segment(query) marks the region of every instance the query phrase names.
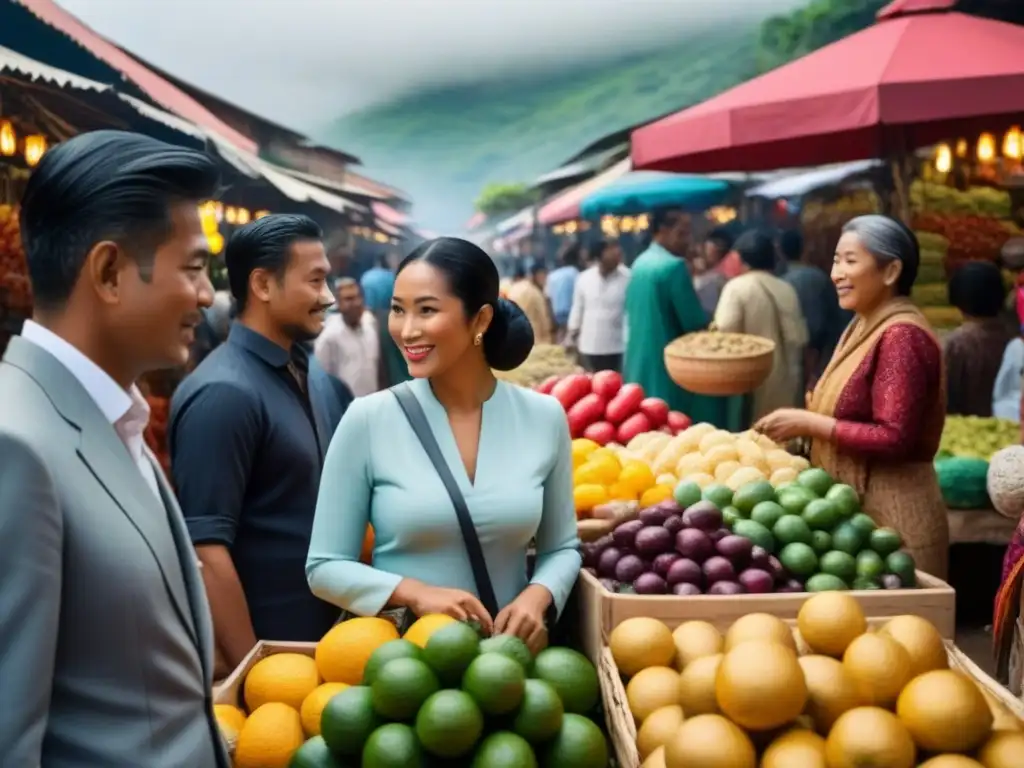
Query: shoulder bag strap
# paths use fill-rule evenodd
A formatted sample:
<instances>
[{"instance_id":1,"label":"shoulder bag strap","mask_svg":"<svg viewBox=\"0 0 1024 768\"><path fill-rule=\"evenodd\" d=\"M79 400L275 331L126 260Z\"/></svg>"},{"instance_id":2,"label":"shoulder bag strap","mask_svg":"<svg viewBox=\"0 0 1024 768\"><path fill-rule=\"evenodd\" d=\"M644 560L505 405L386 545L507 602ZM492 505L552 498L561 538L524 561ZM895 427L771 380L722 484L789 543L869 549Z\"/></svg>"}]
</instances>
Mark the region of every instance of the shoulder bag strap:
<instances>
[{"instance_id":1,"label":"shoulder bag strap","mask_svg":"<svg viewBox=\"0 0 1024 768\"><path fill-rule=\"evenodd\" d=\"M420 403L406 382L390 388L413 430L438 474L450 497L455 510L479 596L484 606L493 618L497 615L499 609L478 536L464 497L436 441Z\"/></svg>"}]
</instances>

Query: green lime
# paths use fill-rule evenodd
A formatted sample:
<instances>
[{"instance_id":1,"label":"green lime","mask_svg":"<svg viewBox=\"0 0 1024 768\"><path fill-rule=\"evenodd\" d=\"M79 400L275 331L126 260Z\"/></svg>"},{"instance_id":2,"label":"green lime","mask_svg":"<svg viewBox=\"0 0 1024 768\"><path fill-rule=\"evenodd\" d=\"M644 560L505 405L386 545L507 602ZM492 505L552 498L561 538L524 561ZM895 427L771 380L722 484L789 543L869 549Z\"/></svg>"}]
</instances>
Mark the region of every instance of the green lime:
<instances>
[{"instance_id":1,"label":"green lime","mask_svg":"<svg viewBox=\"0 0 1024 768\"><path fill-rule=\"evenodd\" d=\"M820 530L813 530L810 545L817 555L822 555L832 549L832 540L831 536L828 532Z\"/></svg>"},{"instance_id":2,"label":"green lime","mask_svg":"<svg viewBox=\"0 0 1024 768\"><path fill-rule=\"evenodd\" d=\"M851 555L856 556L863 547L867 536L849 521L845 521L837 526L832 532L832 540L833 548Z\"/></svg>"},{"instance_id":3,"label":"green lime","mask_svg":"<svg viewBox=\"0 0 1024 768\"><path fill-rule=\"evenodd\" d=\"M800 515L808 504L817 498L813 492L799 484L796 484L791 487L786 489L778 494L778 502L785 510L787 514L796 515Z\"/></svg>"},{"instance_id":4,"label":"green lime","mask_svg":"<svg viewBox=\"0 0 1024 768\"><path fill-rule=\"evenodd\" d=\"M779 560L786 569L797 578L804 579L813 575L818 570L818 559L813 550L808 544L801 542L794 542L783 547L779 554Z\"/></svg>"},{"instance_id":5,"label":"green lime","mask_svg":"<svg viewBox=\"0 0 1024 768\"><path fill-rule=\"evenodd\" d=\"M425 700L440 689L440 684L432 669L422 660L409 658L398 658L389 662L381 668L371 688L374 708L382 717L394 720L409 720L413 718Z\"/></svg>"},{"instance_id":6,"label":"green lime","mask_svg":"<svg viewBox=\"0 0 1024 768\"><path fill-rule=\"evenodd\" d=\"M848 485L844 484L836 484L828 489L825 498L833 503L837 508L843 517L849 517L860 510L860 499L855 489Z\"/></svg>"},{"instance_id":7,"label":"green lime","mask_svg":"<svg viewBox=\"0 0 1024 768\"><path fill-rule=\"evenodd\" d=\"M773 537L784 547L789 544L798 542L808 544L812 541L812 535L810 527L799 515L786 514L777 521L772 529Z\"/></svg>"},{"instance_id":8,"label":"green lime","mask_svg":"<svg viewBox=\"0 0 1024 768\"><path fill-rule=\"evenodd\" d=\"M807 592L844 591L849 589L847 583L839 577L826 573L817 573L812 576L806 581L805 588Z\"/></svg>"},{"instance_id":9,"label":"green lime","mask_svg":"<svg viewBox=\"0 0 1024 768\"><path fill-rule=\"evenodd\" d=\"M322 737L318 735L309 739L294 753L289 764L288 768L342 768L342 764L334 755Z\"/></svg>"},{"instance_id":10,"label":"green lime","mask_svg":"<svg viewBox=\"0 0 1024 768\"><path fill-rule=\"evenodd\" d=\"M480 654L472 661L463 678L462 685L463 690L470 694L486 715L502 715L513 711L521 704L525 686L525 673L521 665L513 659L503 654L495 653Z\"/></svg>"},{"instance_id":11,"label":"green lime","mask_svg":"<svg viewBox=\"0 0 1024 768\"><path fill-rule=\"evenodd\" d=\"M436 693L424 702L417 715L415 723L416 734L425 749L432 754L444 758L457 758L469 753L477 743L484 729L484 718L478 706L471 696L463 691L447 689Z\"/></svg>"},{"instance_id":12,"label":"green lime","mask_svg":"<svg viewBox=\"0 0 1024 768\"><path fill-rule=\"evenodd\" d=\"M825 499L815 499L805 507L801 515L811 529L816 530L830 531L841 521L842 517L837 507L831 502Z\"/></svg>"},{"instance_id":13,"label":"green lime","mask_svg":"<svg viewBox=\"0 0 1024 768\"><path fill-rule=\"evenodd\" d=\"M422 650L415 644L403 639L396 639L383 644L372 653L365 666L362 685L371 685L382 667L392 660L399 658L405 658L422 659Z\"/></svg>"},{"instance_id":14,"label":"green lime","mask_svg":"<svg viewBox=\"0 0 1024 768\"><path fill-rule=\"evenodd\" d=\"M880 527L871 531L869 539L869 546L883 558L899 550L903 545L902 539L899 533L891 527Z\"/></svg>"},{"instance_id":15,"label":"green lime","mask_svg":"<svg viewBox=\"0 0 1024 768\"><path fill-rule=\"evenodd\" d=\"M743 519L737 510L733 507L730 506L723 509L722 512L723 525L728 529L732 530L736 522Z\"/></svg>"},{"instance_id":16,"label":"green lime","mask_svg":"<svg viewBox=\"0 0 1024 768\"><path fill-rule=\"evenodd\" d=\"M597 706L600 696L600 689L597 673L593 665L584 655L572 649L561 647L550 647L540 652L535 660L533 677L548 682L557 692L567 713L587 714Z\"/></svg>"},{"instance_id":17,"label":"green lime","mask_svg":"<svg viewBox=\"0 0 1024 768\"><path fill-rule=\"evenodd\" d=\"M776 543L771 531L761 524L749 519L740 519L734 523L732 530L734 533L748 539L758 546L760 546L770 553L775 551Z\"/></svg>"},{"instance_id":18,"label":"green lime","mask_svg":"<svg viewBox=\"0 0 1024 768\"><path fill-rule=\"evenodd\" d=\"M824 497L833 485L834 481L830 475L823 469L812 467L801 472L797 478L797 483L811 491L816 496L820 498Z\"/></svg>"},{"instance_id":19,"label":"green lime","mask_svg":"<svg viewBox=\"0 0 1024 768\"><path fill-rule=\"evenodd\" d=\"M528 674L533 664L533 657L525 642L518 637L513 635L502 634L494 636L481 642L479 648L480 654L491 653L498 653L506 655L519 663Z\"/></svg>"},{"instance_id":20,"label":"green lime","mask_svg":"<svg viewBox=\"0 0 1024 768\"><path fill-rule=\"evenodd\" d=\"M797 486L797 483L794 481L788 481L779 484L775 486L776 496L788 489Z\"/></svg>"},{"instance_id":21,"label":"green lime","mask_svg":"<svg viewBox=\"0 0 1024 768\"><path fill-rule=\"evenodd\" d=\"M353 686L343 690L331 698L322 710L321 719L321 734L331 751L339 755L355 756L360 754L369 735L382 723L374 708L371 688L364 686Z\"/></svg>"},{"instance_id":22,"label":"green lime","mask_svg":"<svg viewBox=\"0 0 1024 768\"><path fill-rule=\"evenodd\" d=\"M459 686L465 671L474 658L478 655L481 642L477 631L467 623L456 622L444 626L431 636L423 650L423 658L434 671L443 684L449 686Z\"/></svg>"},{"instance_id":23,"label":"green lime","mask_svg":"<svg viewBox=\"0 0 1024 768\"><path fill-rule=\"evenodd\" d=\"M742 486L733 494L732 505L738 509L741 514L749 516L756 505L764 501L776 501L775 489L766 481L756 481Z\"/></svg>"},{"instance_id":24,"label":"green lime","mask_svg":"<svg viewBox=\"0 0 1024 768\"><path fill-rule=\"evenodd\" d=\"M609 754L607 742L603 733L591 720L581 715L569 713L565 715L561 729L551 742L547 744L542 756L542 764L547 768L606 768L609 764Z\"/></svg>"},{"instance_id":25,"label":"green lime","mask_svg":"<svg viewBox=\"0 0 1024 768\"><path fill-rule=\"evenodd\" d=\"M750 513L750 519L764 526L770 530L780 518L785 515L785 511L776 501L765 501L757 504Z\"/></svg>"},{"instance_id":26,"label":"green lime","mask_svg":"<svg viewBox=\"0 0 1024 768\"><path fill-rule=\"evenodd\" d=\"M475 751L471 768L537 768L538 764L533 749L530 744L519 735L504 731L500 731L487 736Z\"/></svg>"},{"instance_id":27,"label":"green lime","mask_svg":"<svg viewBox=\"0 0 1024 768\"><path fill-rule=\"evenodd\" d=\"M876 524L870 516L864 513L855 513L849 520L850 524L857 528L865 536L865 541L876 528Z\"/></svg>"},{"instance_id":28,"label":"green lime","mask_svg":"<svg viewBox=\"0 0 1024 768\"><path fill-rule=\"evenodd\" d=\"M702 490L696 483L683 481L676 485L673 494L675 501L684 509L695 504L702 499Z\"/></svg>"},{"instance_id":29,"label":"green lime","mask_svg":"<svg viewBox=\"0 0 1024 768\"><path fill-rule=\"evenodd\" d=\"M733 493L731 489L724 485L720 484L710 484L702 491L702 498L712 503L720 509L727 507L732 505Z\"/></svg>"},{"instance_id":30,"label":"green lime","mask_svg":"<svg viewBox=\"0 0 1024 768\"><path fill-rule=\"evenodd\" d=\"M848 584L858 575L857 566L857 561L852 555L841 551L833 550L824 554L819 561L819 568L821 572L833 575Z\"/></svg>"},{"instance_id":31,"label":"green lime","mask_svg":"<svg viewBox=\"0 0 1024 768\"><path fill-rule=\"evenodd\" d=\"M912 557L909 553L902 551L898 551L888 555L885 562L887 571L899 577L902 584L903 588L912 588L916 586L916 566Z\"/></svg>"},{"instance_id":32,"label":"green lime","mask_svg":"<svg viewBox=\"0 0 1024 768\"><path fill-rule=\"evenodd\" d=\"M859 577L854 580L851 586L853 590L869 591L882 589L882 588L879 582L865 577Z\"/></svg>"},{"instance_id":33,"label":"green lime","mask_svg":"<svg viewBox=\"0 0 1024 768\"><path fill-rule=\"evenodd\" d=\"M862 550L857 556L856 561L856 571L858 577L865 578L874 581L878 581L885 572L886 568L885 562L882 557L878 552L871 549Z\"/></svg>"},{"instance_id":34,"label":"green lime","mask_svg":"<svg viewBox=\"0 0 1024 768\"><path fill-rule=\"evenodd\" d=\"M409 725L398 723L389 723L378 728L369 737L363 749L361 762L362 768L424 768L425 756L415 732Z\"/></svg>"},{"instance_id":35,"label":"green lime","mask_svg":"<svg viewBox=\"0 0 1024 768\"><path fill-rule=\"evenodd\" d=\"M515 716L512 729L529 742L536 744L552 738L561 727L564 713L564 707L556 689L544 680L536 679L527 679L525 685L523 700Z\"/></svg>"}]
</instances>

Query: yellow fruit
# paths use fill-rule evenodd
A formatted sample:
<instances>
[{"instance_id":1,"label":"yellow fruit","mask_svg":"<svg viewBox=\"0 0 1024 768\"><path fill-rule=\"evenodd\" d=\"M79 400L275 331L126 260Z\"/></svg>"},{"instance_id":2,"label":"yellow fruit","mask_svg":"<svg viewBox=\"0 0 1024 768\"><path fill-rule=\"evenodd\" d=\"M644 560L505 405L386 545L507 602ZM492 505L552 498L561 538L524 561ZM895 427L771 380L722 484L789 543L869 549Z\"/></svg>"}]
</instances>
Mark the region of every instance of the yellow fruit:
<instances>
[{"instance_id":1,"label":"yellow fruit","mask_svg":"<svg viewBox=\"0 0 1024 768\"><path fill-rule=\"evenodd\" d=\"M819 733L827 735L837 719L847 711L859 706L863 703L857 686L847 673L839 660L821 655L809 655L798 658L803 672L808 691L808 698L804 713L810 717L815 728Z\"/></svg>"},{"instance_id":2,"label":"yellow fruit","mask_svg":"<svg viewBox=\"0 0 1024 768\"><path fill-rule=\"evenodd\" d=\"M614 447L610 445L608 446L600 447L596 450L592 452L590 456L591 460L597 461L606 458L611 459L621 470L621 466L617 457Z\"/></svg>"},{"instance_id":3,"label":"yellow fruit","mask_svg":"<svg viewBox=\"0 0 1024 768\"><path fill-rule=\"evenodd\" d=\"M948 669L948 656L941 636L936 628L926 620L916 615L902 615L891 619L878 631L892 638L906 649L911 659L911 671L912 677L937 669Z\"/></svg>"},{"instance_id":4,"label":"yellow fruit","mask_svg":"<svg viewBox=\"0 0 1024 768\"><path fill-rule=\"evenodd\" d=\"M825 739L814 732L797 728L787 731L773 740L762 755L760 768L827 768L825 760Z\"/></svg>"},{"instance_id":5,"label":"yellow fruit","mask_svg":"<svg viewBox=\"0 0 1024 768\"><path fill-rule=\"evenodd\" d=\"M592 455L585 466L590 466L594 467L598 481L605 485L610 485L617 481L622 470L622 466L617 457L613 453L596 457Z\"/></svg>"},{"instance_id":6,"label":"yellow fruit","mask_svg":"<svg viewBox=\"0 0 1024 768\"><path fill-rule=\"evenodd\" d=\"M794 482L798 476L798 472L791 468L785 467L772 471L768 481L774 486L778 486L785 483Z\"/></svg>"},{"instance_id":7,"label":"yellow fruit","mask_svg":"<svg viewBox=\"0 0 1024 768\"><path fill-rule=\"evenodd\" d=\"M669 485L654 485L642 494L640 500L640 506L643 508L649 507L672 498L673 496L673 487Z\"/></svg>"},{"instance_id":8,"label":"yellow fruit","mask_svg":"<svg viewBox=\"0 0 1024 768\"><path fill-rule=\"evenodd\" d=\"M642 763L641 768L666 768L665 757L665 749L663 745L652 752Z\"/></svg>"},{"instance_id":9,"label":"yellow fruit","mask_svg":"<svg viewBox=\"0 0 1024 768\"><path fill-rule=\"evenodd\" d=\"M578 456L584 457L588 457L602 446L592 440L584 438L577 438L572 441L572 454L574 458Z\"/></svg>"},{"instance_id":10,"label":"yellow fruit","mask_svg":"<svg viewBox=\"0 0 1024 768\"><path fill-rule=\"evenodd\" d=\"M574 488L574 502L577 513L586 513L591 511L597 506L607 503L610 497L609 491L604 485L591 483L576 485Z\"/></svg>"},{"instance_id":11,"label":"yellow fruit","mask_svg":"<svg viewBox=\"0 0 1024 768\"><path fill-rule=\"evenodd\" d=\"M741 617L734 622L726 633L724 643L724 650L728 652L742 643L753 640L776 642L785 646L796 652L797 648L791 627L776 616L765 613L752 613Z\"/></svg>"},{"instance_id":12,"label":"yellow fruit","mask_svg":"<svg viewBox=\"0 0 1024 768\"><path fill-rule=\"evenodd\" d=\"M663 746L675 733L685 720L682 707L677 704L672 704L660 708L651 713L643 722L638 732L637 741L637 746L642 760L646 760L656 749Z\"/></svg>"},{"instance_id":13,"label":"yellow fruit","mask_svg":"<svg viewBox=\"0 0 1024 768\"><path fill-rule=\"evenodd\" d=\"M977 754L979 760L985 768L1017 768L1024 760L1024 733L1008 731L995 731L979 750Z\"/></svg>"},{"instance_id":14,"label":"yellow fruit","mask_svg":"<svg viewBox=\"0 0 1024 768\"><path fill-rule=\"evenodd\" d=\"M385 643L399 638L399 633L393 624L385 619L374 617L359 617L341 623L332 628L319 642L316 649L316 662L324 682L343 682L353 686L361 683L366 662L375 650Z\"/></svg>"},{"instance_id":15,"label":"yellow fruit","mask_svg":"<svg viewBox=\"0 0 1024 768\"><path fill-rule=\"evenodd\" d=\"M238 736L234 757L234 768L287 768L294 753L305 741L299 711L282 703L271 702L261 706L251 713Z\"/></svg>"},{"instance_id":16,"label":"yellow fruit","mask_svg":"<svg viewBox=\"0 0 1024 768\"><path fill-rule=\"evenodd\" d=\"M247 709L252 712L262 705L271 702L283 703L297 710L307 695L319 685L320 679L316 662L311 658L302 654L292 653L279 653L267 657L257 662L247 674L244 683L244 698Z\"/></svg>"},{"instance_id":17,"label":"yellow fruit","mask_svg":"<svg viewBox=\"0 0 1024 768\"><path fill-rule=\"evenodd\" d=\"M700 715L685 720L675 734L665 745L665 768L756 768L756 751L750 739L737 725L718 715Z\"/></svg>"},{"instance_id":18,"label":"yellow fruit","mask_svg":"<svg viewBox=\"0 0 1024 768\"><path fill-rule=\"evenodd\" d=\"M702 714L720 714L716 696L715 685L718 669L723 657L721 653L708 656L702 656L690 662L680 674L679 691L679 702L687 716L691 717Z\"/></svg>"},{"instance_id":19,"label":"yellow fruit","mask_svg":"<svg viewBox=\"0 0 1024 768\"><path fill-rule=\"evenodd\" d=\"M732 475L742 467L738 461L725 461L715 466L714 474L715 482L725 484Z\"/></svg>"},{"instance_id":20,"label":"yellow fruit","mask_svg":"<svg viewBox=\"0 0 1024 768\"><path fill-rule=\"evenodd\" d=\"M695 483L699 488L703 489L715 483L715 479L712 475L705 473L694 473L681 477L682 481Z\"/></svg>"},{"instance_id":21,"label":"yellow fruit","mask_svg":"<svg viewBox=\"0 0 1024 768\"><path fill-rule=\"evenodd\" d=\"M851 642L843 656L843 667L857 686L860 696L865 703L879 707L892 707L906 684L910 681L910 658L905 649L894 640L886 636L867 632Z\"/></svg>"},{"instance_id":22,"label":"yellow fruit","mask_svg":"<svg viewBox=\"0 0 1024 768\"><path fill-rule=\"evenodd\" d=\"M655 480L656 484L672 486L674 488L678 483L677 477L671 473L664 473L657 476Z\"/></svg>"},{"instance_id":23,"label":"yellow fruit","mask_svg":"<svg viewBox=\"0 0 1024 768\"><path fill-rule=\"evenodd\" d=\"M743 437L737 439L734 445L739 461L748 465L753 465L759 463L765 459L765 454L761 447L750 438Z\"/></svg>"},{"instance_id":24,"label":"yellow fruit","mask_svg":"<svg viewBox=\"0 0 1024 768\"><path fill-rule=\"evenodd\" d=\"M711 474L714 468L710 461L700 453L688 453L681 456L676 463L674 467L675 473L677 477L682 477L698 473Z\"/></svg>"},{"instance_id":25,"label":"yellow fruit","mask_svg":"<svg viewBox=\"0 0 1024 768\"><path fill-rule=\"evenodd\" d=\"M675 648L677 669L682 671L698 658L720 654L724 647L724 638L715 626L706 621L692 620L679 625L672 633L672 638Z\"/></svg>"},{"instance_id":26,"label":"yellow fruit","mask_svg":"<svg viewBox=\"0 0 1024 768\"><path fill-rule=\"evenodd\" d=\"M794 457L787 451L779 449L768 450L764 455L764 459L771 471L774 472L783 469L792 469L791 464Z\"/></svg>"},{"instance_id":27,"label":"yellow fruit","mask_svg":"<svg viewBox=\"0 0 1024 768\"><path fill-rule=\"evenodd\" d=\"M916 750L913 740L895 715L884 709L869 706L855 708L843 714L836 722L826 740L826 758L828 768L915 768Z\"/></svg>"},{"instance_id":28,"label":"yellow fruit","mask_svg":"<svg viewBox=\"0 0 1024 768\"><path fill-rule=\"evenodd\" d=\"M235 731L239 731L244 724L246 717L245 713L238 707L232 705L222 704L217 704L213 707L215 718L220 726L233 728Z\"/></svg>"},{"instance_id":29,"label":"yellow fruit","mask_svg":"<svg viewBox=\"0 0 1024 768\"><path fill-rule=\"evenodd\" d=\"M951 752L964 753L972 751L981 745L990 735L993 717L986 702L977 685L965 675L946 669L927 672L911 680L899 695L896 708L897 715L919 747L929 752L938 753ZM1024 765L1024 752L1020 757Z\"/></svg>"},{"instance_id":30,"label":"yellow fruit","mask_svg":"<svg viewBox=\"0 0 1024 768\"><path fill-rule=\"evenodd\" d=\"M672 634L664 623L648 617L634 617L624 621L614 628L609 636L609 649L620 672L627 677L632 677L645 668L670 665L675 657L676 649Z\"/></svg>"},{"instance_id":31,"label":"yellow fruit","mask_svg":"<svg viewBox=\"0 0 1024 768\"><path fill-rule=\"evenodd\" d=\"M790 463L790 467L798 473L810 468L810 463L805 457L799 456L792 456Z\"/></svg>"},{"instance_id":32,"label":"yellow fruit","mask_svg":"<svg viewBox=\"0 0 1024 768\"><path fill-rule=\"evenodd\" d=\"M655 485L655 476L650 466L646 463L641 461L634 460L625 462L618 477L618 483L623 484L633 490L637 495L641 494L650 488Z\"/></svg>"},{"instance_id":33,"label":"yellow fruit","mask_svg":"<svg viewBox=\"0 0 1024 768\"><path fill-rule=\"evenodd\" d=\"M607 488L607 495L610 500L625 501L636 501L639 495L631 486L620 481L613 484Z\"/></svg>"},{"instance_id":34,"label":"yellow fruit","mask_svg":"<svg viewBox=\"0 0 1024 768\"><path fill-rule=\"evenodd\" d=\"M862 609L856 599L847 594L835 591L818 593L805 601L798 613L797 624L801 636L814 653L841 658L852 641L867 631L867 623Z\"/></svg>"},{"instance_id":35,"label":"yellow fruit","mask_svg":"<svg viewBox=\"0 0 1024 768\"><path fill-rule=\"evenodd\" d=\"M934 757L920 764L917 768L987 768L975 760L960 754L942 754Z\"/></svg>"},{"instance_id":36,"label":"yellow fruit","mask_svg":"<svg viewBox=\"0 0 1024 768\"><path fill-rule=\"evenodd\" d=\"M807 690L803 673L793 649L774 642L751 640L740 644L723 656L716 677L716 697L721 711L731 720L745 729L765 731L784 726L802 713L807 700Z\"/></svg>"},{"instance_id":37,"label":"yellow fruit","mask_svg":"<svg viewBox=\"0 0 1024 768\"><path fill-rule=\"evenodd\" d=\"M574 471L573 478L573 482L575 486L595 484L600 485L604 485L605 470L596 463L588 461Z\"/></svg>"},{"instance_id":38,"label":"yellow fruit","mask_svg":"<svg viewBox=\"0 0 1024 768\"><path fill-rule=\"evenodd\" d=\"M720 446L727 446L732 447L735 441L734 436L729 432L722 430L716 430L707 434L699 440L698 447L701 453L707 455L713 447Z\"/></svg>"},{"instance_id":39,"label":"yellow fruit","mask_svg":"<svg viewBox=\"0 0 1024 768\"><path fill-rule=\"evenodd\" d=\"M733 444L717 444L706 451L702 451L707 459L715 466L725 462L735 462L739 463L739 454Z\"/></svg>"},{"instance_id":40,"label":"yellow fruit","mask_svg":"<svg viewBox=\"0 0 1024 768\"><path fill-rule=\"evenodd\" d=\"M626 687L627 702L631 713L638 724L642 724L653 712L663 707L679 704L679 672L665 665L645 668L632 677Z\"/></svg>"},{"instance_id":41,"label":"yellow fruit","mask_svg":"<svg viewBox=\"0 0 1024 768\"><path fill-rule=\"evenodd\" d=\"M307 737L312 737L320 734L320 724L322 711L332 697L349 687L346 683L323 683L309 694L302 703L300 710L300 715L303 729Z\"/></svg>"},{"instance_id":42,"label":"yellow fruit","mask_svg":"<svg viewBox=\"0 0 1024 768\"><path fill-rule=\"evenodd\" d=\"M454 618L444 614L427 614L415 621L407 630L402 638L420 647L424 648L432 635L441 628L455 622Z\"/></svg>"},{"instance_id":43,"label":"yellow fruit","mask_svg":"<svg viewBox=\"0 0 1024 768\"><path fill-rule=\"evenodd\" d=\"M749 483L766 480L767 476L762 470L756 467L751 467L745 466L732 474L726 483L727 487L734 491Z\"/></svg>"}]
</instances>

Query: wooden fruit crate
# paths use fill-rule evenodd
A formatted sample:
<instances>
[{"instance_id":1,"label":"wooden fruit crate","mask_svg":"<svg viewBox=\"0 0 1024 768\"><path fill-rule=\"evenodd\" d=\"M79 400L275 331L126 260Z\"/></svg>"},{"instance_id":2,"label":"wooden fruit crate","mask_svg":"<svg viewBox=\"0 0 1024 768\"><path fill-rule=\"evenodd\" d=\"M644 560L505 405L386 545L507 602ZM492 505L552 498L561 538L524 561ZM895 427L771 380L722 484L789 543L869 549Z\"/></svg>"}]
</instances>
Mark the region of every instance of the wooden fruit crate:
<instances>
[{"instance_id":1,"label":"wooden fruit crate","mask_svg":"<svg viewBox=\"0 0 1024 768\"><path fill-rule=\"evenodd\" d=\"M642 596L614 594L605 589L596 578L582 570L579 578L580 612L580 633L583 650L595 664L599 663L601 649L607 645L608 634L624 620L637 616L654 617L673 629L685 620L703 619L724 630L741 616L754 612L766 612L785 620L793 620L811 593L751 594L728 596L705 595L688 597L669 595ZM956 596L952 586L939 579L919 571L917 575L919 588L904 590L851 591L860 602L866 615L874 617L888 617L905 614L916 614L930 621L947 640L955 636Z\"/></svg>"},{"instance_id":2,"label":"wooden fruit crate","mask_svg":"<svg viewBox=\"0 0 1024 768\"><path fill-rule=\"evenodd\" d=\"M641 760L637 745L637 727L628 706L624 683L609 649L605 646L600 650L597 663L601 693L610 739L618 768L640 768ZM965 674L973 679L994 710L1004 711L1024 722L1024 703L984 672L950 641L945 641L950 668ZM869 619L869 626L877 626L885 622L883 618ZM794 628L798 646L806 650L806 646Z\"/></svg>"},{"instance_id":3,"label":"wooden fruit crate","mask_svg":"<svg viewBox=\"0 0 1024 768\"><path fill-rule=\"evenodd\" d=\"M259 641L234 671L213 689L213 704L224 704L236 706L246 711L243 692L243 687L246 675L257 662L271 655L282 653L299 653L313 658L317 643L299 642L285 642Z\"/></svg>"}]
</instances>

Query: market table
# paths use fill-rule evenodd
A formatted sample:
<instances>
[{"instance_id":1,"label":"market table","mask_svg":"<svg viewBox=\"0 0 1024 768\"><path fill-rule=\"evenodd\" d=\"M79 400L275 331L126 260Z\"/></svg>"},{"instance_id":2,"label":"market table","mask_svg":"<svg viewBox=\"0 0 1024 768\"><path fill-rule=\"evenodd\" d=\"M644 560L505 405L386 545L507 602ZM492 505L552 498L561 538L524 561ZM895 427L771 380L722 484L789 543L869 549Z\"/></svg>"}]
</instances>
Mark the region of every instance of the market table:
<instances>
[{"instance_id":1,"label":"market table","mask_svg":"<svg viewBox=\"0 0 1024 768\"><path fill-rule=\"evenodd\" d=\"M950 545L963 544L987 544L997 546L1007 546L1017 526L1017 520L1005 517L994 509L986 509L964 510L947 508L950 533Z\"/></svg>"}]
</instances>

